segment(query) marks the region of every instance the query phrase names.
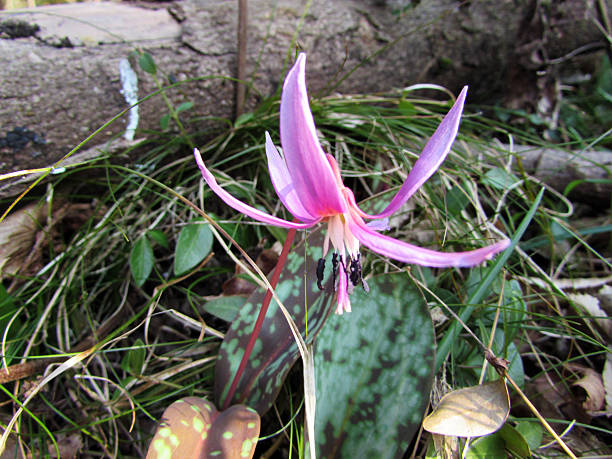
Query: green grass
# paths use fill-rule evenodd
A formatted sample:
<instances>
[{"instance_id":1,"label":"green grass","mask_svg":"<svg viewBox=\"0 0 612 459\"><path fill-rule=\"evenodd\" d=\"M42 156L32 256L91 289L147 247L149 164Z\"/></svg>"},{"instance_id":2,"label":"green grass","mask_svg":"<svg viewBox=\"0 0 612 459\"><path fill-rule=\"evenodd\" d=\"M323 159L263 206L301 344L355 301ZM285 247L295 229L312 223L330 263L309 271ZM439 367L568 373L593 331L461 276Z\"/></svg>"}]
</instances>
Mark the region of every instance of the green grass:
<instances>
[{"instance_id":1,"label":"green grass","mask_svg":"<svg viewBox=\"0 0 612 459\"><path fill-rule=\"evenodd\" d=\"M278 144L278 100L271 99L235 124L226 119L217 131L197 134L198 120L185 121L181 135L153 133L136 149L138 158L130 167L114 165L107 157L71 168L26 196L24 202L41 204L47 217L36 230L43 243L36 249L30 271L5 277L0 295L3 363L11 368L22 361L40 367L27 367L28 378L2 383L2 431L10 422L20 435L10 435L10 445L32 451L63 445L71 434L82 444L82 453L94 456L143 457L161 414L170 403L186 395L212 397L215 357L228 324L201 309L207 298L222 292L222 285L234 272L235 263L219 241L213 243L213 260L177 278L172 270L180 231L200 216L181 197L192 202L219 223L247 253L284 240L284 231L252 223L220 202L202 182L188 145L197 142L208 165L233 195L280 217L292 218L279 204L267 173L263 143L266 129ZM549 378L575 397L567 402L578 408L584 395L573 387L579 372L570 363L602 373L610 338L567 294L573 289L559 287L561 280L602 278L610 273L610 232L607 224L591 224L581 216L594 210L548 189L540 195L542 183L516 169L516 159L490 139L512 135L515 142L545 143L535 130L521 130L471 113L469 106L454 148L440 170L391 222L392 237L449 251L481 246L504 235L517 235L516 250L494 270L487 267L461 270L409 267L411 275L428 287L423 293L431 308L442 314L435 327L440 347L438 381L456 388L477 383L483 362L482 348L452 318L446 307L458 314L481 341L488 344L491 334L499 356L512 355L519 364L510 372L536 404L544 395L533 391L536 383ZM339 159L347 185L354 189L358 200L368 200L395 191L448 107L448 103L422 99L410 91L382 95L334 96L313 101L312 108L326 150ZM277 447L298 458L303 431L301 372L295 371L287 380L274 413L263 417L259 454ZM565 438L577 454L607 454L602 448L612 433L610 421L601 417L574 427ZM136 241L144 237L149 239L154 259L150 275L137 287L130 270L130 255ZM370 274L403 271L406 267L365 250L364 272ZM560 419L553 411L541 413L562 428L573 418ZM535 418L518 403L510 418ZM413 451L422 456L431 438L425 433ZM589 450L579 440L584 430L596 437ZM591 144L602 133L597 131L580 140ZM534 452L544 457L560 454L549 448ZM23 413L13 414L26 401ZM595 296L595 287L585 291Z\"/></svg>"}]
</instances>

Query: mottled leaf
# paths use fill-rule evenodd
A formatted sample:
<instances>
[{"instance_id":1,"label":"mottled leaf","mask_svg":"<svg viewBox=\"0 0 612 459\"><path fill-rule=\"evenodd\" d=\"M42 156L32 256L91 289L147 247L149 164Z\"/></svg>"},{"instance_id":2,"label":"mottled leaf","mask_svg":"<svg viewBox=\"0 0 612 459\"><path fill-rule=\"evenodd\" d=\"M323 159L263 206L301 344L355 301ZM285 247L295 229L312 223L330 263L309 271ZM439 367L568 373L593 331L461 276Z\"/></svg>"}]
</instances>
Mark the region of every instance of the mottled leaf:
<instances>
[{"instance_id":1,"label":"mottled leaf","mask_svg":"<svg viewBox=\"0 0 612 459\"><path fill-rule=\"evenodd\" d=\"M174 275L179 275L183 274L196 266L205 259L212 249L213 237L211 230L207 224L197 223L192 223L185 226L180 233L175 251L174 270Z\"/></svg>"},{"instance_id":2,"label":"mottled leaf","mask_svg":"<svg viewBox=\"0 0 612 459\"><path fill-rule=\"evenodd\" d=\"M503 425L508 416L510 408L509 397L505 381L501 378L495 381L488 383L456 390L449 393L444 396L431 414L427 416L423 422L423 428L429 432L442 435L464 437L474 437L486 435L496 431Z\"/></svg>"},{"instance_id":3,"label":"mottled leaf","mask_svg":"<svg viewBox=\"0 0 612 459\"><path fill-rule=\"evenodd\" d=\"M236 390L232 403L244 403L254 408L261 414L265 413L274 401L288 372L299 357L299 352L286 320L276 302L272 300L263 323L262 328L248 363ZM330 301L333 295L328 291L320 291L317 287L316 269L318 261L322 255L322 244L323 238L319 230L308 236L308 248L305 265L304 244L296 248L289 255L276 289L277 294L289 312L307 342L311 342L325 320L330 310ZM222 406L234 376L238 368L253 329L265 292L259 290L249 297L230 327L220 348L215 370L215 400L218 406ZM328 261L328 275L331 270L331 262ZM309 304L306 316L304 304ZM307 315L308 331L306 335L306 317Z\"/></svg>"},{"instance_id":4,"label":"mottled leaf","mask_svg":"<svg viewBox=\"0 0 612 459\"><path fill-rule=\"evenodd\" d=\"M390 458L401 457L419 426L428 401L432 382L435 346L432 323L426 304L407 276L399 274L378 277L368 280L370 293L358 289L351 295L352 313L340 316L332 315L317 338L314 357L317 399L315 423L317 455L326 458Z\"/></svg>"},{"instance_id":5,"label":"mottled leaf","mask_svg":"<svg viewBox=\"0 0 612 459\"><path fill-rule=\"evenodd\" d=\"M132 249L130 256L130 266L133 278L137 286L142 286L149 276L153 268L154 258L152 247L147 237L143 236L137 240Z\"/></svg>"},{"instance_id":6,"label":"mottled leaf","mask_svg":"<svg viewBox=\"0 0 612 459\"><path fill-rule=\"evenodd\" d=\"M252 409L242 405L235 405L220 413L210 401L197 397L187 397L170 405L164 412L159 426L149 446L146 459L167 459L171 458L190 459L204 459L214 457L231 459L236 458L252 458L260 431L260 419L257 413Z\"/></svg>"}]
</instances>

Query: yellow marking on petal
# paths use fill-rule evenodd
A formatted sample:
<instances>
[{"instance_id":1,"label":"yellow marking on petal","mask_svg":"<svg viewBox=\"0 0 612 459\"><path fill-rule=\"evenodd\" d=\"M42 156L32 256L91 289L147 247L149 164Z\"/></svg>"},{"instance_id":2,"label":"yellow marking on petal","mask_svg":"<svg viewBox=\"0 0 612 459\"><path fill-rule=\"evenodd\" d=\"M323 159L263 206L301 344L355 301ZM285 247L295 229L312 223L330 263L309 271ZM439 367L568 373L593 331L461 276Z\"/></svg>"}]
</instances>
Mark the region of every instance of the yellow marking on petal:
<instances>
[{"instance_id":1,"label":"yellow marking on petal","mask_svg":"<svg viewBox=\"0 0 612 459\"><path fill-rule=\"evenodd\" d=\"M229 439L233 438L233 433L231 431L228 431L224 432L223 435L222 435L224 439Z\"/></svg>"},{"instance_id":2,"label":"yellow marking on petal","mask_svg":"<svg viewBox=\"0 0 612 459\"><path fill-rule=\"evenodd\" d=\"M211 456L217 456L221 455L222 451L218 450L214 451L213 451L208 454Z\"/></svg>"},{"instance_id":3,"label":"yellow marking on petal","mask_svg":"<svg viewBox=\"0 0 612 459\"><path fill-rule=\"evenodd\" d=\"M204 431L201 435L202 440L206 440L207 438L207 431Z\"/></svg>"},{"instance_id":4,"label":"yellow marking on petal","mask_svg":"<svg viewBox=\"0 0 612 459\"><path fill-rule=\"evenodd\" d=\"M170 428L166 427L164 428L163 428L158 431L158 435L163 438L169 437L170 436L172 432Z\"/></svg>"},{"instance_id":5,"label":"yellow marking on petal","mask_svg":"<svg viewBox=\"0 0 612 459\"><path fill-rule=\"evenodd\" d=\"M193 418L192 422L193 426L193 427L196 431L201 433L204 429L204 423L201 419L197 418Z\"/></svg>"},{"instance_id":6,"label":"yellow marking on petal","mask_svg":"<svg viewBox=\"0 0 612 459\"><path fill-rule=\"evenodd\" d=\"M185 426L189 426L189 424L187 420L183 419L181 419L180 423Z\"/></svg>"},{"instance_id":7,"label":"yellow marking on petal","mask_svg":"<svg viewBox=\"0 0 612 459\"><path fill-rule=\"evenodd\" d=\"M254 428L256 424L253 422L249 422L247 425L248 428L250 429Z\"/></svg>"}]
</instances>

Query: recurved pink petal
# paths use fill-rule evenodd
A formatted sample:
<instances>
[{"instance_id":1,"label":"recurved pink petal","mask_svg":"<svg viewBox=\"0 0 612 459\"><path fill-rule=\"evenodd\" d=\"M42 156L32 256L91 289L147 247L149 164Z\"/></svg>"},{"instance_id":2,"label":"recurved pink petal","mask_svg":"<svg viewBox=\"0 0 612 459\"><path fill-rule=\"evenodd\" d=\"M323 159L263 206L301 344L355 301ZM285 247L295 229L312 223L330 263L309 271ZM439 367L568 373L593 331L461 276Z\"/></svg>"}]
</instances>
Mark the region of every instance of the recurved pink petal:
<instances>
[{"instance_id":1,"label":"recurved pink petal","mask_svg":"<svg viewBox=\"0 0 612 459\"><path fill-rule=\"evenodd\" d=\"M291 176L294 187L304 207L311 216L322 217L333 215L344 212L346 208L339 185L336 181L331 167L319 142L313 118L309 105L305 79L305 63L306 55L301 52L295 64L289 72L285 81L281 97L280 116L280 127L281 143L288 171Z\"/></svg>"},{"instance_id":2,"label":"recurved pink petal","mask_svg":"<svg viewBox=\"0 0 612 459\"><path fill-rule=\"evenodd\" d=\"M319 221L317 220L313 222L297 223L292 222L270 215L244 203L230 195L229 193L219 186L214 177L209 171L204 164L199 150L195 148L194 153L196 161L204 179L212 190L218 196L228 205L238 211L256 220L269 224L280 227L302 229L311 227Z\"/></svg>"},{"instance_id":3,"label":"recurved pink petal","mask_svg":"<svg viewBox=\"0 0 612 459\"><path fill-rule=\"evenodd\" d=\"M463 109L468 87L465 86L458 97L454 105L444 118L428 142L399 191L389 204L380 214L375 215L361 214L365 218L379 218L389 216L399 209L418 189L427 180L436 172L448 154L457 134Z\"/></svg>"},{"instance_id":4,"label":"recurved pink petal","mask_svg":"<svg viewBox=\"0 0 612 459\"><path fill-rule=\"evenodd\" d=\"M268 132L265 132L265 147L270 175L272 182L277 194L286 208L297 218L304 222L313 222L318 220L317 218L308 213L301 202L287 168L285 161L281 156L273 142Z\"/></svg>"},{"instance_id":5,"label":"recurved pink petal","mask_svg":"<svg viewBox=\"0 0 612 459\"><path fill-rule=\"evenodd\" d=\"M432 267L469 267L477 265L484 261L489 259L509 246L510 241L506 239L486 247L470 251L445 253L423 248L409 244L381 234L367 227L363 221L359 221L355 218L351 218L348 223L352 233L363 245L380 254L402 262Z\"/></svg>"}]
</instances>

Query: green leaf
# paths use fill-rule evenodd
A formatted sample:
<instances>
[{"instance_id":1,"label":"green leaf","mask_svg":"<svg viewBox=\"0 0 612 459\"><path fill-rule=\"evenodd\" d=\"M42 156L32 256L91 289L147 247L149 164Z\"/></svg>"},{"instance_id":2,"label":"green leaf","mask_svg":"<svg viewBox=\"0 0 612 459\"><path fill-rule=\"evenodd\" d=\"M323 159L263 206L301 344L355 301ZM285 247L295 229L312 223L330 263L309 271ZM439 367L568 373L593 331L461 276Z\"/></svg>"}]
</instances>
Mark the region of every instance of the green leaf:
<instances>
[{"instance_id":1,"label":"green leaf","mask_svg":"<svg viewBox=\"0 0 612 459\"><path fill-rule=\"evenodd\" d=\"M524 328L524 322L527 312L527 305L523 298L522 290L519 282L513 279L505 283L503 298L503 313L502 317L504 325L504 329L507 335L507 340L511 340Z\"/></svg>"},{"instance_id":2,"label":"green leaf","mask_svg":"<svg viewBox=\"0 0 612 459\"><path fill-rule=\"evenodd\" d=\"M167 236L162 231L156 230L151 230L147 232L147 236L149 237L155 242L162 247L166 249L170 248L169 247L169 242Z\"/></svg>"},{"instance_id":3,"label":"green leaf","mask_svg":"<svg viewBox=\"0 0 612 459\"><path fill-rule=\"evenodd\" d=\"M465 456L468 459L479 459L502 458L506 458L507 456L505 449L505 443L501 436L497 433L491 435L479 438L472 442Z\"/></svg>"},{"instance_id":4,"label":"green leaf","mask_svg":"<svg viewBox=\"0 0 612 459\"><path fill-rule=\"evenodd\" d=\"M254 114L250 112L249 113L245 113L239 116L236 120L234 125L236 128L241 126L253 120L254 116Z\"/></svg>"},{"instance_id":5,"label":"green leaf","mask_svg":"<svg viewBox=\"0 0 612 459\"><path fill-rule=\"evenodd\" d=\"M168 130L170 119L170 114L164 114L160 119L160 126L163 131L165 131L167 128Z\"/></svg>"},{"instance_id":6,"label":"green leaf","mask_svg":"<svg viewBox=\"0 0 612 459\"><path fill-rule=\"evenodd\" d=\"M279 393L282 384L288 372L299 357L299 351L285 318L276 302L272 300L263 322L262 328L244 372L238 384L232 403L243 403L255 409L261 416L269 409ZM312 341L325 321L330 311L330 303L333 296L330 292L331 260L327 261L328 273L328 285L326 291L320 291L316 284L316 270L318 261L322 255L323 236L320 230L310 234L308 238L308 250L305 266L304 245L296 248L289 255L275 291L288 310L307 343ZM237 371L254 326L265 294L261 289L250 296L238 313L227 332L220 348L215 370L215 401L217 406L223 406L230 386ZM307 317L304 310L305 299L305 289L308 306ZM307 288L303 285L306 277ZM306 316L308 326L306 335Z\"/></svg>"},{"instance_id":7,"label":"green leaf","mask_svg":"<svg viewBox=\"0 0 612 459\"><path fill-rule=\"evenodd\" d=\"M196 223L192 223L185 226L180 233L175 251L174 272L177 276L183 274L201 263L210 252L212 248L213 238L212 232L207 224Z\"/></svg>"},{"instance_id":8,"label":"green leaf","mask_svg":"<svg viewBox=\"0 0 612 459\"><path fill-rule=\"evenodd\" d=\"M530 449L531 450L535 450L540 447L542 441L543 435L543 430L542 426L539 422L526 420L522 420L517 422L516 429L523 437L526 441Z\"/></svg>"},{"instance_id":9,"label":"green leaf","mask_svg":"<svg viewBox=\"0 0 612 459\"><path fill-rule=\"evenodd\" d=\"M189 101L181 103L176 109L176 112L177 114L183 111L191 109L194 105L194 103L190 101Z\"/></svg>"},{"instance_id":10,"label":"green leaf","mask_svg":"<svg viewBox=\"0 0 612 459\"><path fill-rule=\"evenodd\" d=\"M526 458L531 457L531 452L528 444L526 440L520 432L509 424L507 422L499 431L498 433L504 441L506 449L512 453L513 457Z\"/></svg>"},{"instance_id":11,"label":"green leaf","mask_svg":"<svg viewBox=\"0 0 612 459\"><path fill-rule=\"evenodd\" d=\"M232 322L236 315L245 304L246 300L244 296L233 295L235 296L222 296L211 300L205 303L203 307L204 311L228 322Z\"/></svg>"},{"instance_id":12,"label":"green leaf","mask_svg":"<svg viewBox=\"0 0 612 459\"><path fill-rule=\"evenodd\" d=\"M435 346L433 327L427 306L412 282L404 274L377 277L368 281L370 293L357 288L351 297L352 312L341 316L332 315L315 342L314 359L317 396L315 427L318 456L327 458L364 457L389 458L401 457L419 428L429 397L433 379L434 351Z\"/></svg>"},{"instance_id":13,"label":"green leaf","mask_svg":"<svg viewBox=\"0 0 612 459\"><path fill-rule=\"evenodd\" d=\"M156 74L156 65L151 54L145 52L139 55L139 64L142 69L143 70L148 73L154 75Z\"/></svg>"},{"instance_id":14,"label":"green leaf","mask_svg":"<svg viewBox=\"0 0 612 459\"><path fill-rule=\"evenodd\" d=\"M468 205L469 201L468 197L464 191L458 186L454 186L450 191L446 193L446 208L450 216L455 217Z\"/></svg>"},{"instance_id":15,"label":"green leaf","mask_svg":"<svg viewBox=\"0 0 612 459\"><path fill-rule=\"evenodd\" d=\"M507 340L503 331L498 329L496 331L492 347L492 350L497 357L502 357L506 359L510 362L508 369L508 374L520 388L524 388L525 378L524 369L521 356L514 342ZM491 377L497 377L495 370L489 367Z\"/></svg>"},{"instance_id":16,"label":"green leaf","mask_svg":"<svg viewBox=\"0 0 612 459\"><path fill-rule=\"evenodd\" d=\"M132 348L127 351L124 355L122 359L121 364L122 369L128 373L135 375L140 375L143 367L146 356L146 351L144 342L140 339L137 339Z\"/></svg>"},{"instance_id":17,"label":"green leaf","mask_svg":"<svg viewBox=\"0 0 612 459\"><path fill-rule=\"evenodd\" d=\"M511 186L519 182L518 178L504 169L499 167L491 169L485 173L482 179L482 182L494 188L505 190Z\"/></svg>"},{"instance_id":18,"label":"green leaf","mask_svg":"<svg viewBox=\"0 0 612 459\"><path fill-rule=\"evenodd\" d=\"M199 397L187 397L171 404L163 413L161 422L149 446L146 459L161 459L176 458L187 459L210 458L252 458L254 453L260 430L260 418L254 410L242 405L235 405L220 413L211 402Z\"/></svg>"},{"instance_id":19,"label":"green leaf","mask_svg":"<svg viewBox=\"0 0 612 459\"><path fill-rule=\"evenodd\" d=\"M150 243L146 236L143 236L138 239L132 248L130 256L130 266L133 277L137 286L142 286L149 276L152 270L154 261L153 251Z\"/></svg>"},{"instance_id":20,"label":"green leaf","mask_svg":"<svg viewBox=\"0 0 612 459\"><path fill-rule=\"evenodd\" d=\"M470 295L465 306L460 313L459 317L463 323L467 323L478 304L490 291L491 285L499 273L528 227L536 212L542 199L544 192L544 188L541 188L530 208L520 224L512 238L510 246L503 252L496 257L483 280L479 284L475 291ZM436 359L436 370L442 366L453 346L456 346L457 338L463 326L459 322L455 321L447 330L438 346L438 351Z\"/></svg>"}]
</instances>

